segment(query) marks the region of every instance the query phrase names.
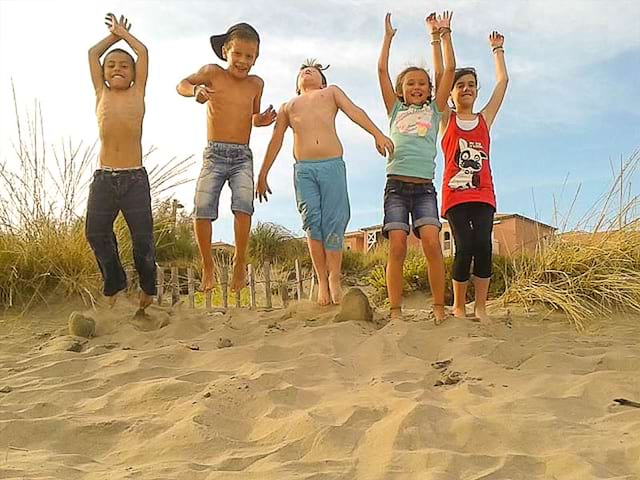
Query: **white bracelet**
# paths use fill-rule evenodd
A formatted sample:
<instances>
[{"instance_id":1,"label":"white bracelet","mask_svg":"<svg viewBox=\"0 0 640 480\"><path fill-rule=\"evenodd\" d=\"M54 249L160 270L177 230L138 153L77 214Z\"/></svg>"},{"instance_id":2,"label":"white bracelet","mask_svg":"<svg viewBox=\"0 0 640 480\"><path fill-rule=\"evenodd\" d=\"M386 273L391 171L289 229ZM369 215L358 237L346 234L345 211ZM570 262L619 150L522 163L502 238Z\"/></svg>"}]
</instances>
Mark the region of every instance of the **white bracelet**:
<instances>
[{"instance_id":1,"label":"white bracelet","mask_svg":"<svg viewBox=\"0 0 640 480\"><path fill-rule=\"evenodd\" d=\"M196 97L197 97L197 95L196 91L198 87L198 85L194 85L193 92L193 96Z\"/></svg>"}]
</instances>

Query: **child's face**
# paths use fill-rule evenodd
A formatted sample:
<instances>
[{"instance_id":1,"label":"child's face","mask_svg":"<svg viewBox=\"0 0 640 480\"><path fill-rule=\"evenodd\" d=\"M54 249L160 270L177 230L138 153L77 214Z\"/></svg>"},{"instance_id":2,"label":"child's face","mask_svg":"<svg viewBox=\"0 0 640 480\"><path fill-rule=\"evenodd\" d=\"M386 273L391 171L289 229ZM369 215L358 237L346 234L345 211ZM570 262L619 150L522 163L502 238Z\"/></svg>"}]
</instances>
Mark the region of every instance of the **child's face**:
<instances>
[{"instance_id":1,"label":"child's face","mask_svg":"<svg viewBox=\"0 0 640 480\"><path fill-rule=\"evenodd\" d=\"M256 42L250 40L234 39L229 43L228 47L224 49L225 54L228 64L228 71L235 77L241 79L246 78L252 66L254 65L257 58L258 50L258 46Z\"/></svg>"},{"instance_id":2,"label":"child's face","mask_svg":"<svg viewBox=\"0 0 640 480\"><path fill-rule=\"evenodd\" d=\"M104 80L108 83L110 88L115 89L126 89L130 87L134 79L134 66L129 56L121 52L114 52L107 55L105 59L103 68L104 76Z\"/></svg>"},{"instance_id":3,"label":"child's face","mask_svg":"<svg viewBox=\"0 0 640 480\"><path fill-rule=\"evenodd\" d=\"M472 107L477 97L477 83L473 74L467 74L460 77L455 83L451 92L451 97L456 107Z\"/></svg>"},{"instance_id":4,"label":"child's face","mask_svg":"<svg viewBox=\"0 0 640 480\"><path fill-rule=\"evenodd\" d=\"M303 86L305 90L319 89L323 88L323 81L322 76L317 68L313 67L306 67L301 69L298 75L297 83L298 91L301 91Z\"/></svg>"},{"instance_id":5,"label":"child's face","mask_svg":"<svg viewBox=\"0 0 640 480\"><path fill-rule=\"evenodd\" d=\"M414 70L406 73L402 83L402 92L405 103L415 105L421 105L425 103L429 95L431 86L428 76L424 71L418 70Z\"/></svg>"}]
</instances>

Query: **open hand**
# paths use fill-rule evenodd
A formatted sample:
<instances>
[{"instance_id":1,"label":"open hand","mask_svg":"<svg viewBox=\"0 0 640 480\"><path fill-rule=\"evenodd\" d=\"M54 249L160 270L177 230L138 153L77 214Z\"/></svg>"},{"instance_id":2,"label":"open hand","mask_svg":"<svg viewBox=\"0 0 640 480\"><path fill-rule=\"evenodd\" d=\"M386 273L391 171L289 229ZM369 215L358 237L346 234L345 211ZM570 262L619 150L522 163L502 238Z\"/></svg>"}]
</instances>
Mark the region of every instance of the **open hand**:
<instances>
[{"instance_id":1,"label":"open hand","mask_svg":"<svg viewBox=\"0 0 640 480\"><path fill-rule=\"evenodd\" d=\"M277 114L272 105L268 105L270 106L263 112L255 115L254 125L258 127L271 125L275 121Z\"/></svg>"},{"instance_id":2,"label":"open hand","mask_svg":"<svg viewBox=\"0 0 640 480\"><path fill-rule=\"evenodd\" d=\"M393 156L394 148L393 141L389 138L381 134L375 137L376 148L379 153L383 156L390 158Z\"/></svg>"},{"instance_id":3,"label":"open hand","mask_svg":"<svg viewBox=\"0 0 640 480\"><path fill-rule=\"evenodd\" d=\"M195 95L194 96L197 102L202 104L212 99L215 92L215 90L211 88L206 86L199 85L196 86L194 91Z\"/></svg>"},{"instance_id":4,"label":"open hand","mask_svg":"<svg viewBox=\"0 0 640 480\"><path fill-rule=\"evenodd\" d=\"M385 37L389 38L390 40L396 34L397 30L397 29L393 28L391 22L391 13L387 13L385 17Z\"/></svg>"},{"instance_id":5,"label":"open hand","mask_svg":"<svg viewBox=\"0 0 640 480\"><path fill-rule=\"evenodd\" d=\"M427 16L425 20L428 27L430 31L430 33L437 33L439 28L439 25L437 17L435 12L432 12Z\"/></svg>"},{"instance_id":6,"label":"open hand","mask_svg":"<svg viewBox=\"0 0 640 480\"><path fill-rule=\"evenodd\" d=\"M489 43L492 48L501 47L503 47L504 43L504 36L498 32L497 31L493 31L489 36Z\"/></svg>"},{"instance_id":7,"label":"open hand","mask_svg":"<svg viewBox=\"0 0 640 480\"><path fill-rule=\"evenodd\" d=\"M439 29L440 28L446 28L450 29L451 27L451 21L453 14L453 12L449 11L445 11L440 15L438 15L437 20Z\"/></svg>"},{"instance_id":8,"label":"open hand","mask_svg":"<svg viewBox=\"0 0 640 480\"><path fill-rule=\"evenodd\" d=\"M272 192L267 182L267 176L259 175L255 193L255 197L262 203L262 201L268 202L267 192L272 195Z\"/></svg>"},{"instance_id":9,"label":"open hand","mask_svg":"<svg viewBox=\"0 0 640 480\"><path fill-rule=\"evenodd\" d=\"M127 18L121 15L119 21L113 13L108 13L105 17L105 23L111 33L121 38L125 34L130 30L131 26Z\"/></svg>"}]
</instances>

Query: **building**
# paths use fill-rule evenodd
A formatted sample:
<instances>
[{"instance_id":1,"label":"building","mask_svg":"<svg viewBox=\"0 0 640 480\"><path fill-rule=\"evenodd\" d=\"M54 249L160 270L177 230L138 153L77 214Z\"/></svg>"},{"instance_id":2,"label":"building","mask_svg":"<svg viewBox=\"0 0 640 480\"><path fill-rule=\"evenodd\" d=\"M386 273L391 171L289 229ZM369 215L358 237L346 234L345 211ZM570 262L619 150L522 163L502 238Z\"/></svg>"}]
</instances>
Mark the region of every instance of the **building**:
<instances>
[{"instance_id":1,"label":"building","mask_svg":"<svg viewBox=\"0 0 640 480\"><path fill-rule=\"evenodd\" d=\"M492 239L493 253L497 255L510 256L525 251L533 251L540 246L543 246L549 237L555 234L556 228L543 223L518 214L495 214L494 225ZM345 249L361 252L367 252L381 243L384 239L381 233L382 225L375 225L345 234ZM452 256L455 252L455 244L448 221L443 220L443 227L440 233L440 238L444 256ZM417 248L421 245L419 239L411 233L408 238L408 246Z\"/></svg>"}]
</instances>

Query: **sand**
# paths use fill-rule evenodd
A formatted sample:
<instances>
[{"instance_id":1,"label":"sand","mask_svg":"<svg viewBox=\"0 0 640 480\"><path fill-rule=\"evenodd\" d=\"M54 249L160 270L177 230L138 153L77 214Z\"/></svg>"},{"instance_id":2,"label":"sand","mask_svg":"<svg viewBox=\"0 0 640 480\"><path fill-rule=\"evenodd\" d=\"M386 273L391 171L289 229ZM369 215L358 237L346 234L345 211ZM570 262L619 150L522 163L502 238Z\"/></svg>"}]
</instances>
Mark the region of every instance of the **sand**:
<instances>
[{"instance_id":1,"label":"sand","mask_svg":"<svg viewBox=\"0 0 640 480\"><path fill-rule=\"evenodd\" d=\"M96 338L86 339L66 336L68 315L75 306L51 307L19 319L0 317L0 393L0 441L0 479L185 479L310 480L607 479L640 479L640 409L613 403L617 397L640 401L640 319L622 316L601 321L586 333L577 333L561 316L498 312L498 323L489 326L453 319L436 328L423 311L415 310L403 321L371 323L333 320L337 310L306 303L292 305L287 311L257 312L233 309L225 315L184 308L150 308L150 319L132 319L134 304L124 299L112 310L87 311L96 321Z\"/></svg>"}]
</instances>

